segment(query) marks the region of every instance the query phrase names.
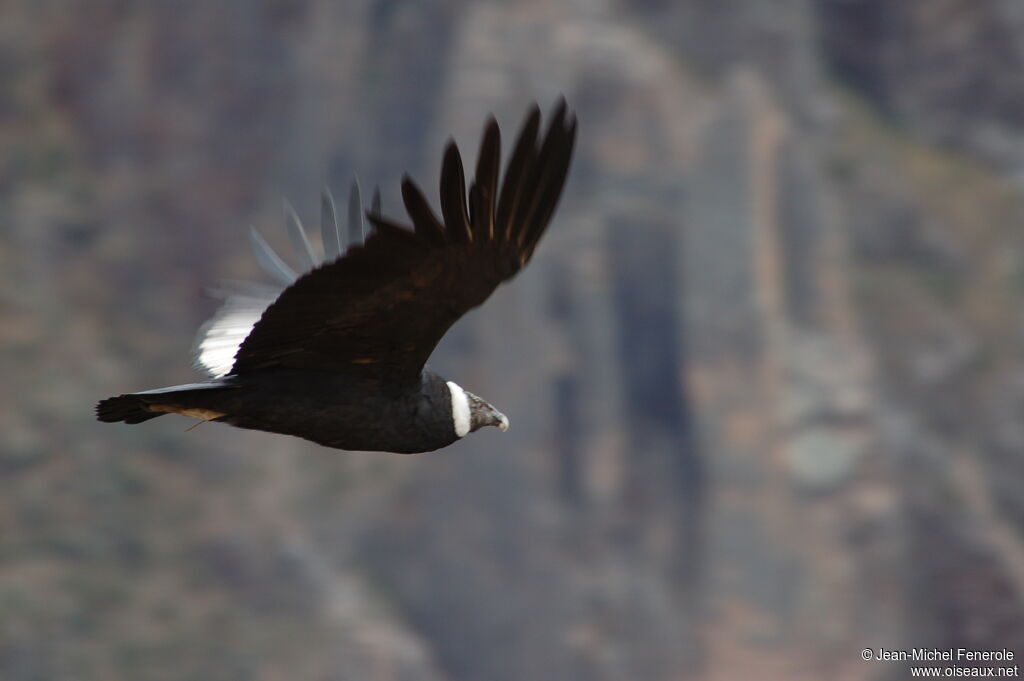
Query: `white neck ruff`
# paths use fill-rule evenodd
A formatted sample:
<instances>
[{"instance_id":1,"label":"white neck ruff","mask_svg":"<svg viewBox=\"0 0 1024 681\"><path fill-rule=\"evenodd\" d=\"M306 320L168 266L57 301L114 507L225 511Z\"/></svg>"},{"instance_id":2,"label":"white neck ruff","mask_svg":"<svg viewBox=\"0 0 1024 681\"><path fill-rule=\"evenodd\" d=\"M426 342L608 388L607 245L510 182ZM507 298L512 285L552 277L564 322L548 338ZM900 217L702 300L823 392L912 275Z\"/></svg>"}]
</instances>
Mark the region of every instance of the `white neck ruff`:
<instances>
[{"instance_id":1,"label":"white neck ruff","mask_svg":"<svg viewBox=\"0 0 1024 681\"><path fill-rule=\"evenodd\" d=\"M469 400L464 390L458 385L451 381L446 382L451 395L451 402L452 414L456 436L461 438L469 433L471 424Z\"/></svg>"}]
</instances>

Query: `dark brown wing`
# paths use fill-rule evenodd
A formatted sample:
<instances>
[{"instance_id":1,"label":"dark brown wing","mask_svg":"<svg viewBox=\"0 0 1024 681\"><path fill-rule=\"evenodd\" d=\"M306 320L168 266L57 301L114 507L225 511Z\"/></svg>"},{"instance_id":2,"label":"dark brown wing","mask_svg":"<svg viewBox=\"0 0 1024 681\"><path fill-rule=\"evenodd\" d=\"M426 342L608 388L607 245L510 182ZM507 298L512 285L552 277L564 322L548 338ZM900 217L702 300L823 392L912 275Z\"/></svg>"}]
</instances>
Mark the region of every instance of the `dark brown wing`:
<instances>
[{"instance_id":1,"label":"dark brown wing","mask_svg":"<svg viewBox=\"0 0 1024 681\"><path fill-rule=\"evenodd\" d=\"M408 176L403 179L402 195L414 228L410 230L373 213L367 214L375 228L363 245L350 248L342 258L303 275L269 306L239 349L231 373L237 374L259 368L278 367L354 372L396 381L416 379L430 354L451 325L469 310L483 303L500 283L510 278L529 260L552 215L564 185L574 145L576 120L560 99L545 135L539 140L540 112L535 105L527 115L499 190L500 130L492 117L485 126L474 181L467 198L462 160L454 142L449 142L443 161L440 185L442 219L437 218L419 188Z\"/></svg>"}]
</instances>

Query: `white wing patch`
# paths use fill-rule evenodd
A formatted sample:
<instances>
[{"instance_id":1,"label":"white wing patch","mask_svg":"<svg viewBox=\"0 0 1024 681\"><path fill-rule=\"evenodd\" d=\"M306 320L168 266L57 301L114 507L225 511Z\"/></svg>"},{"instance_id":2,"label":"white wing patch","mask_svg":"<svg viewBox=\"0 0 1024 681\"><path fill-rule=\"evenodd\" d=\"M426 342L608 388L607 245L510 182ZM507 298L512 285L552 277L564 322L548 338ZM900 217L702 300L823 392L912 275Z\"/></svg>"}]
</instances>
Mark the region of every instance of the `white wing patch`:
<instances>
[{"instance_id":1,"label":"white wing patch","mask_svg":"<svg viewBox=\"0 0 1024 681\"><path fill-rule=\"evenodd\" d=\"M447 382L451 396L451 403L455 432L456 436L461 438L470 432L470 409L468 397L463 389L458 385L451 381Z\"/></svg>"},{"instance_id":2,"label":"white wing patch","mask_svg":"<svg viewBox=\"0 0 1024 681\"><path fill-rule=\"evenodd\" d=\"M300 275L284 262L255 229L250 229L250 243L261 267L284 286L278 287L237 282L210 293L225 301L212 318L200 329L194 348L194 365L216 379L227 375L233 366L238 350L266 309L286 287L291 285ZM336 259L350 246L362 243L364 233L363 216L358 182L353 180L349 194L348 238L343 238L336 214L334 201L328 190L324 189L321 205L321 229L324 251L323 263ZM317 257L309 243L306 231L291 205L285 202L285 221L289 238L305 266L303 273L317 265ZM371 212L380 214L379 191L375 191ZM466 408L468 433L468 401Z\"/></svg>"},{"instance_id":3,"label":"white wing patch","mask_svg":"<svg viewBox=\"0 0 1024 681\"><path fill-rule=\"evenodd\" d=\"M231 369L240 346L262 315L263 311L272 303L276 295L265 296L228 293L223 304L214 315L200 330L195 349L195 365L215 378L224 377Z\"/></svg>"}]
</instances>

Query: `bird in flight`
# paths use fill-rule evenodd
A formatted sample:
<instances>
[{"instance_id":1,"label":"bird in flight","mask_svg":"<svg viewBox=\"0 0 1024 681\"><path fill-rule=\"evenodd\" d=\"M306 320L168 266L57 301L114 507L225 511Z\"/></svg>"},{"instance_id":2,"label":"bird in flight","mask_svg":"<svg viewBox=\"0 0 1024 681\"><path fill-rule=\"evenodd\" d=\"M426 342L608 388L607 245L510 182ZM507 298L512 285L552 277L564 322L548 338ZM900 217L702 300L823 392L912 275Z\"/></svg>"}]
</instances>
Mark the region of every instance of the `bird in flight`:
<instances>
[{"instance_id":1,"label":"bird in flight","mask_svg":"<svg viewBox=\"0 0 1024 681\"><path fill-rule=\"evenodd\" d=\"M501 283L511 278L529 261L552 216L563 190L574 147L577 120L560 98L542 135L540 111L535 104L528 112L499 183L501 136L493 116L485 125L473 180L467 195L463 163L454 140L447 144L440 173L440 219L412 178L402 177L402 195L412 230L381 215L378 196L366 216L374 229L362 242L362 211L356 185L350 195L348 228L356 237L344 252L331 197L325 193L321 211L325 259L319 264L293 211L288 220L290 238L309 270L298 277L254 231L250 234L260 263L286 286L283 290L259 284L238 285L221 293L226 302L200 331L196 347L196 365L211 375L209 381L115 396L97 403L99 421L135 424L169 413L246 428L296 436L337 449L415 453L439 449L486 425L508 430L509 420L489 403L429 369L425 363L444 334L467 311L482 304Z\"/></svg>"}]
</instances>

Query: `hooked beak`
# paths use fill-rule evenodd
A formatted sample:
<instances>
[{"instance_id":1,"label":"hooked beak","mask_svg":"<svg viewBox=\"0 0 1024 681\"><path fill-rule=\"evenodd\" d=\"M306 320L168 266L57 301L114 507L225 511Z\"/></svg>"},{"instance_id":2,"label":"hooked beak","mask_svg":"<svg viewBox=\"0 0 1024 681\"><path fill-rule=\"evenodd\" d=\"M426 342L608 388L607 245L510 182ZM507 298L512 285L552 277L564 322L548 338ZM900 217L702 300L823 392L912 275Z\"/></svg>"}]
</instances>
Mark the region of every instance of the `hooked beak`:
<instances>
[{"instance_id":1,"label":"hooked beak","mask_svg":"<svg viewBox=\"0 0 1024 681\"><path fill-rule=\"evenodd\" d=\"M508 430L510 424L508 418L502 413L496 410L492 413L496 421L495 425L502 431L504 432Z\"/></svg>"}]
</instances>

